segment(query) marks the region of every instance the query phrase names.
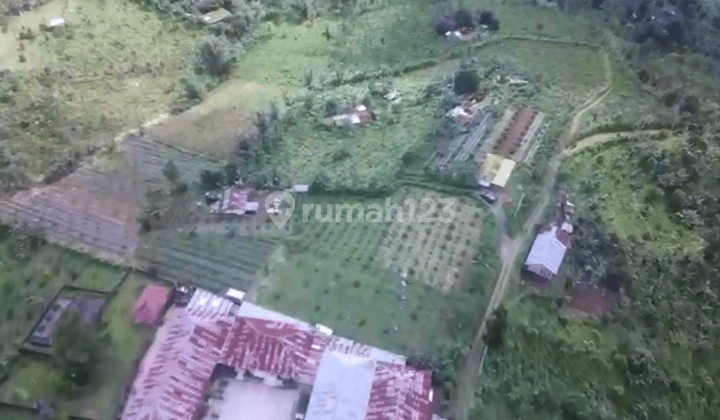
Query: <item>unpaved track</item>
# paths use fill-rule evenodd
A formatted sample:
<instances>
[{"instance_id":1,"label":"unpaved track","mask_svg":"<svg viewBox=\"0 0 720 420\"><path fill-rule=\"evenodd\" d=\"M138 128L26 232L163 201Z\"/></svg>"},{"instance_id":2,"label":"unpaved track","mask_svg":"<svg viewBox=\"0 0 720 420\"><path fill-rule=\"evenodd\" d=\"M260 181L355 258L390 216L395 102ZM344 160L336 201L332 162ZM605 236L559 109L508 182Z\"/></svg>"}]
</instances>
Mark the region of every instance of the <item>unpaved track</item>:
<instances>
[{"instance_id":1,"label":"unpaved track","mask_svg":"<svg viewBox=\"0 0 720 420\"><path fill-rule=\"evenodd\" d=\"M576 113L565 136L561 138L556 153L549 162L547 175L541 192L542 202L537 205L525 224L523 228L523 233L510 241L505 231L505 218L498 218L498 224L502 223L503 234L500 240L504 244L502 252L502 267L485 314L473 342L472 348L464 366L458 373L457 394L453 411L454 417L460 420L468 419L469 408L473 405L477 381L482 373L482 365L487 349L483 341L483 336L486 330L487 322L502 301L508 284L515 267L515 263L532 231L532 227L540 220L544 211L551 201L552 191L563 155L562 151L573 139L579 131L580 122L585 113L600 103L610 93L612 81L612 71L608 54L603 50L603 55L606 72L606 83L591 96ZM496 205L494 209L497 216L503 211Z\"/></svg>"}]
</instances>

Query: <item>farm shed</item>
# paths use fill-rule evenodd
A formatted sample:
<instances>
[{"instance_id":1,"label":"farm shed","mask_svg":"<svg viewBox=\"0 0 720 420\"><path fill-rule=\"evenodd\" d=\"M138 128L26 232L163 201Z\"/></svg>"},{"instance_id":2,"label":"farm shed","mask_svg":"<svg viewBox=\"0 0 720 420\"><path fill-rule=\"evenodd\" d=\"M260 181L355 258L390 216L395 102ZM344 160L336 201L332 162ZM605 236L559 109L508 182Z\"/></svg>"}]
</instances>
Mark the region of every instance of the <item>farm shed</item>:
<instances>
[{"instance_id":1,"label":"farm shed","mask_svg":"<svg viewBox=\"0 0 720 420\"><path fill-rule=\"evenodd\" d=\"M206 24L211 25L215 24L232 16L232 13L227 10L223 8L221 8L214 11L202 15L202 19Z\"/></svg>"},{"instance_id":2,"label":"farm shed","mask_svg":"<svg viewBox=\"0 0 720 420\"><path fill-rule=\"evenodd\" d=\"M525 262L525 268L529 271L547 280L553 279L557 274L561 265L568 247L558 238L558 227L553 225L550 230L538 234L535 239Z\"/></svg>"},{"instance_id":3,"label":"farm shed","mask_svg":"<svg viewBox=\"0 0 720 420\"><path fill-rule=\"evenodd\" d=\"M500 155L488 154L486 157L481 169L480 178L488 182L493 185L503 188L505 187L517 163Z\"/></svg>"},{"instance_id":4,"label":"farm shed","mask_svg":"<svg viewBox=\"0 0 720 420\"><path fill-rule=\"evenodd\" d=\"M148 285L144 289L142 294L136 303L134 311L135 324L152 325L156 325L161 317L170 297L170 291L166 288L160 286Z\"/></svg>"},{"instance_id":5,"label":"farm shed","mask_svg":"<svg viewBox=\"0 0 720 420\"><path fill-rule=\"evenodd\" d=\"M236 188L228 188L224 193L221 205L219 211L222 214L227 214L242 215L246 213L248 203L247 199L248 195L247 191L240 190ZM257 205L254 210L257 211Z\"/></svg>"}]
</instances>

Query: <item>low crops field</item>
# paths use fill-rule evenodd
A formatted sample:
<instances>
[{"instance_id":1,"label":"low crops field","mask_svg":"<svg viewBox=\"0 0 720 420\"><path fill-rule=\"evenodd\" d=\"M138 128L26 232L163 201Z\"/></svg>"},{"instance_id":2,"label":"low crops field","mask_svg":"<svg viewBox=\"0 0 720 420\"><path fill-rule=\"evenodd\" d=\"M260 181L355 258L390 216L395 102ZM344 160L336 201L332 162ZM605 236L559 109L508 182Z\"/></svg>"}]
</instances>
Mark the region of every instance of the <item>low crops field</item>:
<instances>
[{"instance_id":1,"label":"low crops field","mask_svg":"<svg viewBox=\"0 0 720 420\"><path fill-rule=\"evenodd\" d=\"M299 214L294 221L296 234L286 239L286 251L270 264L270 270L250 295L259 303L307 321L328 325L338 333L373 345L407 354L431 354L445 343L464 334L476 311L481 311L482 291L470 289L468 277L449 275L458 287L442 292L443 284L438 280L446 272L458 269L456 256L450 253L466 251L466 259L471 260L479 250L478 240L482 231L482 220L474 216L477 209L473 203L463 203L457 217L465 222L455 221L457 230L465 229L463 235L427 235L425 230L431 227L440 231L438 224L401 223L397 220L373 222L366 213L370 205L385 207L385 199L357 198L343 196L325 197L314 196L308 199L315 207L304 223ZM350 223L346 212L337 213L335 204L350 204L360 204L366 209L365 218L359 220L355 210ZM392 198L392 203L400 203L406 213L410 210L400 200L410 197L417 198L423 195L419 189L411 193L400 193ZM399 245L412 243L403 239L407 225L418 231L410 233L417 241L399 250ZM410 270L415 258L422 251L428 260ZM328 205L332 206L333 212L328 221ZM475 221L475 231L469 224ZM469 273L476 268L467 267ZM460 287L460 279L466 282Z\"/></svg>"},{"instance_id":2,"label":"low crops field","mask_svg":"<svg viewBox=\"0 0 720 420\"><path fill-rule=\"evenodd\" d=\"M596 208L602 219L621 239L641 244L657 251L674 250L693 253L699 252L704 247L704 241L697 233L671 220L660 200L662 200L661 192L654 187L650 172L642 168L636 160L643 148L658 149L676 147L678 143L676 138L660 141L639 137L615 144L607 144L586 149L573 155L564 162L562 167L571 188L584 199L577 201L581 212Z\"/></svg>"},{"instance_id":3,"label":"low crops field","mask_svg":"<svg viewBox=\"0 0 720 420\"><path fill-rule=\"evenodd\" d=\"M223 292L229 287L247 291L254 283L257 274L264 269L269 258L279 245L279 239L234 235L230 236L217 233L201 233L162 231L154 231L143 238L144 243L137 253L139 264L152 275L166 281L195 285L217 292Z\"/></svg>"},{"instance_id":4,"label":"low crops field","mask_svg":"<svg viewBox=\"0 0 720 420\"><path fill-rule=\"evenodd\" d=\"M48 398L56 400L62 410L71 415L101 420L115 417L118 406L123 400L125 389L132 377L136 362L152 334L149 329L144 329L133 324L133 311L136 300L149 280L141 275L132 272L125 279L111 299L103 315L111 341L98 368L99 372L92 377L90 383L83 388L80 396L71 400L56 397L58 387L63 380L59 372L50 362L23 356L17 360L7 381L0 385L0 401L34 408L34 403L38 400ZM0 408L0 417L12 419L17 410L9 411L9 417L5 417L4 408Z\"/></svg>"},{"instance_id":5,"label":"low crops field","mask_svg":"<svg viewBox=\"0 0 720 420\"><path fill-rule=\"evenodd\" d=\"M400 203L410 200L419 204L415 214L421 218L415 223L393 221L388 227L380 246L380 254L383 267L394 269L443 292L458 291L463 282L467 280L466 271L472 260L475 251L479 246L483 225L482 212L474 201L466 197L454 198L416 189L409 189L402 192ZM447 209L443 203L448 203Z\"/></svg>"}]
</instances>

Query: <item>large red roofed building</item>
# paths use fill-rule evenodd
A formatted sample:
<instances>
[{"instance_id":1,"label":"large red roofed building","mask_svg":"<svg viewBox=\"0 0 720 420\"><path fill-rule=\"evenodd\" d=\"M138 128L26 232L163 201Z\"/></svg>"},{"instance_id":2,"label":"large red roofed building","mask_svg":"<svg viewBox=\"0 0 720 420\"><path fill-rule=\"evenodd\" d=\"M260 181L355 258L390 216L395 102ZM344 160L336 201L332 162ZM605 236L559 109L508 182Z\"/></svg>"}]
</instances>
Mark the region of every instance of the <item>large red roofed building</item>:
<instances>
[{"instance_id":1,"label":"large red roofed building","mask_svg":"<svg viewBox=\"0 0 720 420\"><path fill-rule=\"evenodd\" d=\"M168 301L170 297L170 291L166 288L159 286L149 285L145 287L141 296L136 303L134 311L134 315L135 323L139 324L154 325L158 322L163 313Z\"/></svg>"},{"instance_id":2,"label":"large red roofed building","mask_svg":"<svg viewBox=\"0 0 720 420\"><path fill-rule=\"evenodd\" d=\"M125 420L193 420L205 402L215 368L219 365L229 367L240 375L244 372L273 381L277 379L292 379L305 386L315 385L322 361L330 356L363 358L344 351L334 351L329 347L332 341L339 350L337 340L300 321L294 323L278 319L274 316L264 319L238 315L242 310L236 308L229 314L198 312L190 304L188 308L172 308L165 325L159 329L155 341L148 351L141 365L121 418ZM431 372L419 371L391 361L402 359L383 355L380 350L371 350L365 359L376 367L367 385L369 389L365 420L430 420L432 412ZM200 294L203 304L216 308L224 302L215 303L214 298ZM334 420L346 420L342 415ZM253 308L252 313L262 313ZM377 360L372 355L383 356Z\"/></svg>"}]
</instances>

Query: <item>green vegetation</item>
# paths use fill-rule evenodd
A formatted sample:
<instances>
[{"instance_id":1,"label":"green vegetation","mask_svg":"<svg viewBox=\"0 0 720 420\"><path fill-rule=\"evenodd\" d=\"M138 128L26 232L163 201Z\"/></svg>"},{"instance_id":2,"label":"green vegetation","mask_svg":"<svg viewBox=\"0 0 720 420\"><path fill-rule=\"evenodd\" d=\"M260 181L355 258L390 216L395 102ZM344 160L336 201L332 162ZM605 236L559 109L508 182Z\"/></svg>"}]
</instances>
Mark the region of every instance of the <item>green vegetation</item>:
<instances>
[{"instance_id":1,"label":"green vegetation","mask_svg":"<svg viewBox=\"0 0 720 420\"><path fill-rule=\"evenodd\" d=\"M467 258L478 258L478 262L467 267L458 287L443 293L429 286L422 281L426 268L418 266L404 271L398 262L393 262L393 254L402 255L403 249L394 249L391 254L382 245L391 234L391 227L397 223L352 222L335 222L339 214L333 213L332 221L320 222L315 217L328 217L327 205L340 203L352 205L361 204L367 209L373 203L385 208L385 201L378 199L354 199L346 197L312 197L312 203L322 205L320 215L309 214L308 223L296 223L302 230L288 240L285 255L271 265L267 278L262 281L257 293L257 302L310 322L318 322L335 329L337 334L406 354L439 355L448 347L466 346L472 331L471 327L481 308L480 302L498 265L494 255L494 233L481 243L488 243L492 251L470 252ZM451 245L453 240L439 239L436 243L428 244L424 252L442 254L442 249ZM415 229L427 229L432 225L415 223L405 225ZM346 210L339 217L345 221L347 216ZM357 221L357 211L353 211L353 218Z\"/></svg>"},{"instance_id":2,"label":"green vegetation","mask_svg":"<svg viewBox=\"0 0 720 420\"><path fill-rule=\"evenodd\" d=\"M393 185L396 173L402 164L402 156L419 140L426 136L433 122L435 100L432 95L428 95L422 82L415 82L398 88L402 101L398 104L392 104L380 95L373 95L362 86L344 86L335 90L323 92L313 92L297 101L290 109L285 118L285 130L280 144L270 161L278 173L287 179L308 182L317 182L319 186L328 190L378 191L387 189ZM351 108L364 103L377 118L365 125L336 127L327 117L330 104L338 109Z\"/></svg>"},{"instance_id":3,"label":"green vegetation","mask_svg":"<svg viewBox=\"0 0 720 420\"><path fill-rule=\"evenodd\" d=\"M480 65L489 69L503 69L497 74L507 77L523 77L530 81L530 92L507 86L500 86L497 94L507 101L526 103L554 117L578 106L588 99L595 90L602 87L606 81L606 72L602 51L597 47L524 40L505 40L482 47L476 54L479 60Z\"/></svg>"},{"instance_id":4,"label":"green vegetation","mask_svg":"<svg viewBox=\"0 0 720 420\"><path fill-rule=\"evenodd\" d=\"M589 198L579 204L583 213L597 209L604 224L608 226L623 240L628 240L658 251L673 249L682 252L698 253L705 244L698 232L689 229L669 214L663 203L664 192L652 184L652 173L640 165L632 164L640 153L652 153L677 146L678 139L674 138L661 142L641 137L616 146L609 146L586 150L579 153L563 166L564 176L571 189Z\"/></svg>"},{"instance_id":5,"label":"green vegetation","mask_svg":"<svg viewBox=\"0 0 720 420\"><path fill-rule=\"evenodd\" d=\"M98 419L111 418L115 413L117 403L133 373L134 365L145 340L150 339L150 332L142 329L134 325L132 316L134 304L148 281L144 276L132 274L127 277L114 295L103 315L102 328L108 342L87 384L74 387L72 394L67 394L70 378L63 375L63 370L49 360L42 360L26 357L20 358L8 380L0 385L0 401L29 406L33 406L38 399L47 399L57 402L60 408L69 414ZM78 340L77 334L60 338L71 343L88 343L84 340Z\"/></svg>"},{"instance_id":6,"label":"green vegetation","mask_svg":"<svg viewBox=\"0 0 720 420\"><path fill-rule=\"evenodd\" d=\"M46 62L53 62L79 70L97 70L122 65L167 62L180 58L192 50L199 31L187 28L181 21L162 19L153 12L142 10L139 5L126 0L105 0L101 2L85 0L72 0L74 11L65 18L69 20L67 28L55 35L45 35L37 37L30 45L36 45L42 52Z\"/></svg>"},{"instance_id":7,"label":"green vegetation","mask_svg":"<svg viewBox=\"0 0 720 420\"><path fill-rule=\"evenodd\" d=\"M68 285L106 291L118 283L121 275L120 270L76 253L46 243L41 239L20 232L12 233L6 228L2 227L0 243L0 312L3 322L0 322L0 356L14 353L17 349L45 304L51 300L63 285Z\"/></svg>"}]
</instances>

